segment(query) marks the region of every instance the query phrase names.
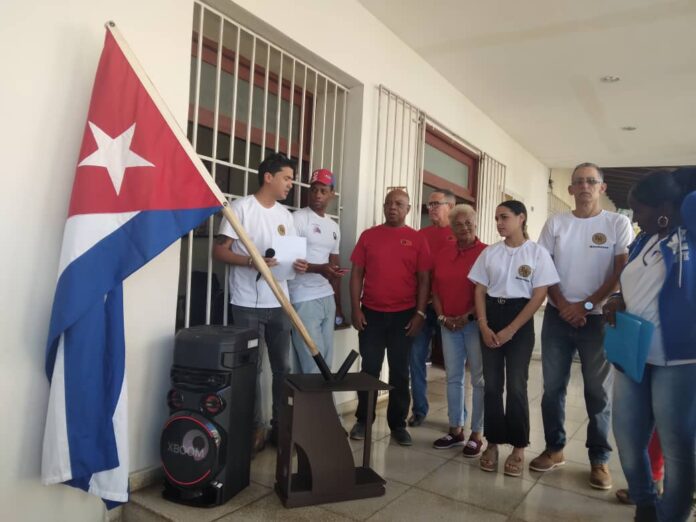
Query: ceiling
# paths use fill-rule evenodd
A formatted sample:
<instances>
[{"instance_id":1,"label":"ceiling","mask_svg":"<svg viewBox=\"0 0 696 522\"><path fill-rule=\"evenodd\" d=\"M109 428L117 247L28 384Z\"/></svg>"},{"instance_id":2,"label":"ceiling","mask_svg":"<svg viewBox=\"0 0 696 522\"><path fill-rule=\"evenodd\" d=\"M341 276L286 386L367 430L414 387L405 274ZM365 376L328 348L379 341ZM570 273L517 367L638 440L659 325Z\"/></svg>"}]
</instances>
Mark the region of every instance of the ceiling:
<instances>
[{"instance_id":1,"label":"ceiling","mask_svg":"<svg viewBox=\"0 0 696 522\"><path fill-rule=\"evenodd\" d=\"M570 167L589 160L605 167L696 164L696 0L531 0L524 2L505 0L359 0L362 4L533 155L549 167ZM622 78L617 83L604 83L599 79L610 74ZM638 128L630 132L620 129L627 126Z\"/></svg>"}]
</instances>

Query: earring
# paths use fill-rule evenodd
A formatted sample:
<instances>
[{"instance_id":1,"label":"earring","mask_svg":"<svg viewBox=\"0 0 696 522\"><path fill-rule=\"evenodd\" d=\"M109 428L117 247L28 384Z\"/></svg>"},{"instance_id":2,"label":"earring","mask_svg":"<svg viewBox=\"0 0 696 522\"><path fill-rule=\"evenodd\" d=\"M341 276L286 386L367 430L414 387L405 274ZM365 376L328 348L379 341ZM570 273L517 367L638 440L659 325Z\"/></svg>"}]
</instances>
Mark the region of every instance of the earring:
<instances>
[{"instance_id":1,"label":"earring","mask_svg":"<svg viewBox=\"0 0 696 522\"><path fill-rule=\"evenodd\" d=\"M669 223L669 218L666 216L662 215L657 218L657 224L659 228L664 229L668 227Z\"/></svg>"}]
</instances>

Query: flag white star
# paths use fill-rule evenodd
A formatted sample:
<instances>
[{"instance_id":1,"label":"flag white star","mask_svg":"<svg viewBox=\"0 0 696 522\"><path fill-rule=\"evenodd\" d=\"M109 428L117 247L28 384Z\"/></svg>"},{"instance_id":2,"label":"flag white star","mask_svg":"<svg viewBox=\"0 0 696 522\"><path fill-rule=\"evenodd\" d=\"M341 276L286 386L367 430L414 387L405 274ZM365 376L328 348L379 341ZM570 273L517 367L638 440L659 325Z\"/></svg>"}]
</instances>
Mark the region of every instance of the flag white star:
<instances>
[{"instance_id":1,"label":"flag white star","mask_svg":"<svg viewBox=\"0 0 696 522\"><path fill-rule=\"evenodd\" d=\"M112 138L90 120L89 125L98 147L96 151L83 159L77 166L92 166L105 167L107 170L117 195L119 195L126 168L138 166L145 167L155 167L152 163L130 150L131 142L133 138L136 124L134 123L129 128L116 138Z\"/></svg>"}]
</instances>

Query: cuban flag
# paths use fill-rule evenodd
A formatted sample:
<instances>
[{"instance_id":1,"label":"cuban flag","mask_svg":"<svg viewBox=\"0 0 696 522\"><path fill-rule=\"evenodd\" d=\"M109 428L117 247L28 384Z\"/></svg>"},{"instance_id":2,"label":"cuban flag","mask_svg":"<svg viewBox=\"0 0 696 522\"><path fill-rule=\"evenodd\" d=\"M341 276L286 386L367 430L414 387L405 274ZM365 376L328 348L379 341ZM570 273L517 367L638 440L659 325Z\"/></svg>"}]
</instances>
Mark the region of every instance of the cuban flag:
<instances>
[{"instance_id":1,"label":"cuban flag","mask_svg":"<svg viewBox=\"0 0 696 522\"><path fill-rule=\"evenodd\" d=\"M46 484L65 483L102 497L109 507L128 500L127 396L122 281L223 206L224 199L131 53L116 30L107 26L105 43L98 67L76 172L64 235L47 345L46 372L51 385L42 454L42 481Z\"/></svg>"}]
</instances>

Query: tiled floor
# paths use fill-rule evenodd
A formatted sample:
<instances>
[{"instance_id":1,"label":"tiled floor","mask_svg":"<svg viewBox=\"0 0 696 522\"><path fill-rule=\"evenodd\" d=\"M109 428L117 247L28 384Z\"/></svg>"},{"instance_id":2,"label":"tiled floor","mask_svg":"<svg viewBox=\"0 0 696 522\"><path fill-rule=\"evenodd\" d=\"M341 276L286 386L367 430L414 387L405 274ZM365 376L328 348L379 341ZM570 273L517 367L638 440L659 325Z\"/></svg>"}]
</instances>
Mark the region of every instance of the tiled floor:
<instances>
[{"instance_id":1,"label":"tiled floor","mask_svg":"<svg viewBox=\"0 0 696 522\"><path fill-rule=\"evenodd\" d=\"M521 478L506 477L501 473L485 473L478 468L478 459L463 459L460 449L434 450L431 443L447 430L444 371L436 368L429 368L429 392L431 411L423 426L410 429L415 444L409 448L401 447L390 441L385 415L385 402L380 405L374 431L372 467L387 480L386 495L378 498L294 509L284 509L274 491L275 453L267 449L252 462L252 485L223 506L209 510L188 508L168 503L159 498L160 486L153 487L132 494L133 509L124 511L125 521L175 520L196 522L246 520L392 520L407 521L411 520L540 521L617 521L632 520L633 509L618 504L612 491L597 491L588 486L589 465L584 445L587 419L584 409L581 378L578 365L574 364L569 388L566 426L570 440L565 452L567 465L544 475L526 470ZM531 363L529 391L532 432L530 449L526 452L526 462L538 454L544 445L540 406L542 385L540 361ZM626 485L615 453L610 463L615 489ZM361 459L360 444L354 444L356 460ZM354 419L348 414L343 421L349 429ZM501 462L510 450L502 449Z\"/></svg>"}]
</instances>

